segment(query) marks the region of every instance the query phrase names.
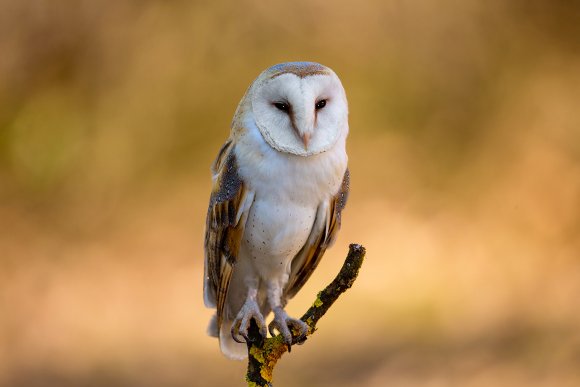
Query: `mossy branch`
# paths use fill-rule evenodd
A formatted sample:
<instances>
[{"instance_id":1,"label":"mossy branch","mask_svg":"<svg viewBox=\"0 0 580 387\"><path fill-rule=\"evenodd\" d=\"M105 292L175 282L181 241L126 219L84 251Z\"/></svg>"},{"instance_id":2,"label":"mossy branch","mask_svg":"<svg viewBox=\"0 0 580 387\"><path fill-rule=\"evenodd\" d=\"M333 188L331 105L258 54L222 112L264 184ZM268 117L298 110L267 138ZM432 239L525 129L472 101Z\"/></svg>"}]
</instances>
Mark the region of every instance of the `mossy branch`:
<instances>
[{"instance_id":1,"label":"mossy branch","mask_svg":"<svg viewBox=\"0 0 580 387\"><path fill-rule=\"evenodd\" d=\"M301 318L308 326L308 333L300 342L297 334L293 332L293 344L301 344L305 342L307 337L316 331L316 325L319 319L325 314L340 295L352 286L357 276L366 252L363 246L353 243L349 247L349 252L340 271L333 281L323 290L319 293L312 305ZM246 378L249 387L259 387L272 386L272 375L274 367L285 352L289 350L281 335L264 339L261 335L257 325L253 319L250 325L248 339L248 368Z\"/></svg>"}]
</instances>

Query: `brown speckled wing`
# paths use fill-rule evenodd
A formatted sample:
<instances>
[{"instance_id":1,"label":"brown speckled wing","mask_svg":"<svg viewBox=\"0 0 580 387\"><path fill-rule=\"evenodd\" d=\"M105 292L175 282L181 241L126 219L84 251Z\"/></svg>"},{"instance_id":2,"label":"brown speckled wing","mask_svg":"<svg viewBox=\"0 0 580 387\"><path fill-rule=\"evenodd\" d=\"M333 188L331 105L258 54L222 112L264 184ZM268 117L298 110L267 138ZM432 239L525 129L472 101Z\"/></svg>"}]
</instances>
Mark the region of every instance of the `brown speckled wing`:
<instances>
[{"instance_id":1,"label":"brown speckled wing","mask_svg":"<svg viewBox=\"0 0 580 387\"><path fill-rule=\"evenodd\" d=\"M223 311L230 281L237 258L248 212L254 197L253 192L248 191L246 186L239 176L233 143L230 139L221 149L212 167L213 179L213 184L206 221L205 248L205 261L204 296L206 307L217 307L218 327L221 326Z\"/></svg>"},{"instance_id":2,"label":"brown speckled wing","mask_svg":"<svg viewBox=\"0 0 580 387\"><path fill-rule=\"evenodd\" d=\"M346 205L348 197L350 180L350 174L348 168L344 176L343 181L338 193L332 197L329 203L324 203L319 207L310 236L304 246L293 260L290 277L284 293L285 299L292 298L303 286L316 268L327 248L331 246L336 238L341 224L341 214Z\"/></svg>"}]
</instances>

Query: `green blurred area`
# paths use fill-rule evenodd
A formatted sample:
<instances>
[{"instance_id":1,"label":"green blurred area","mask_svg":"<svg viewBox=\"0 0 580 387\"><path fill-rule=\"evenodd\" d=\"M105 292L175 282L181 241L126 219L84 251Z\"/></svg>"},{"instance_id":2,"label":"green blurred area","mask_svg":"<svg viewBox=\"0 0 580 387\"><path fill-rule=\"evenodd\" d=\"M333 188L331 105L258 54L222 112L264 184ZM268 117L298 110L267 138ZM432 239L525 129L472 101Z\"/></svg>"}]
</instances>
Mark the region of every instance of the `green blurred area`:
<instances>
[{"instance_id":1,"label":"green blurred area","mask_svg":"<svg viewBox=\"0 0 580 387\"><path fill-rule=\"evenodd\" d=\"M580 384L580 316L577 305L580 283L580 7L575 1L369 1L359 4L344 1L240 2L130 1L104 2L3 0L0 9L0 384L15 386L243 385L244 365L222 359L216 342L203 332L211 314L201 303L202 239L210 183L209 165L228 134L231 117L248 84L264 69L276 63L297 60L317 61L334 69L343 81L350 104L349 160L353 187L339 240L303 292L289 306L299 315L339 267L349 241L364 244L370 253L358 283L321 322L319 333L281 362L275 376L280 385L337 386L497 386L571 386Z\"/></svg>"}]
</instances>

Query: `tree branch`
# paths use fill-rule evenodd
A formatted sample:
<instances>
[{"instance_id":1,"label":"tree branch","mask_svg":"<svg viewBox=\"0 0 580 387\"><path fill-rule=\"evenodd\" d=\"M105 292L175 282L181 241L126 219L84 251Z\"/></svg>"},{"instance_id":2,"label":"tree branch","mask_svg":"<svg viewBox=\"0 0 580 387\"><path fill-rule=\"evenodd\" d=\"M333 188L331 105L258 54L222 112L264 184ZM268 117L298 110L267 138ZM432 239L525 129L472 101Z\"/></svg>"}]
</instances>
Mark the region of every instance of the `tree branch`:
<instances>
[{"instance_id":1,"label":"tree branch","mask_svg":"<svg viewBox=\"0 0 580 387\"><path fill-rule=\"evenodd\" d=\"M333 281L323 290L319 292L313 304L301 318L309 327L307 335L300 341L297 332L293 332L293 344L301 344L305 342L307 337L315 332L317 322L328 310L341 294L351 287L357 276L364 259L366 251L363 246L352 243L349 247L349 252L340 271ZM248 334L248 368L246 378L249 387L260 387L271 386L273 369L280 358L289 349L281 335L265 339L261 336L258 326L252 318Z\"/></svg>"}]
</instances>

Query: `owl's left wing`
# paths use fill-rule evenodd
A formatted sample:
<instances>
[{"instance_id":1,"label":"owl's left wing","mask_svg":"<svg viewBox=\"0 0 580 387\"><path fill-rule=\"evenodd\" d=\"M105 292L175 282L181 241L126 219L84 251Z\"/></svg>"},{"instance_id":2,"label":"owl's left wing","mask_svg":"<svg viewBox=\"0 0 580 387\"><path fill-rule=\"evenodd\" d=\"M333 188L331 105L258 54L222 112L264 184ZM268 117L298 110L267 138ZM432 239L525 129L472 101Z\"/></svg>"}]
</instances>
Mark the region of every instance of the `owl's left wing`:
<instances>
[{"instance_id":1,"label":"owl's left wing","mask_svg":"<svg viewBox=\"0 0 580 387\"><path fill-rule=\"evenodd\" d=\"M284 293L286 299L292 298L303 286L316 268L327 248L331 246L336 238L341 224L341 214L346 204L348 198L350 179L350 174L348 168L345 172L341 186L337 194L333 196L330 200L324 202L319 205L312 230L305 244L293 260L289 280Z\"/></svg>"},{"instance_id":2,"label":"owl's left wing","mask_svg":"<svg viewBox=\"0 0 580 387\"><path fill-rule=\"evenodd\" d=\"M204 280L204 296L205 306L217 308L218 327L221 326L223 311L230 281L236 263L248 213L254 199L254 192L250 191L238 174L238 168L232 140L228 140L221 149L212 167L213 184L206 222Z\"/></svg>"}]
</instances>

